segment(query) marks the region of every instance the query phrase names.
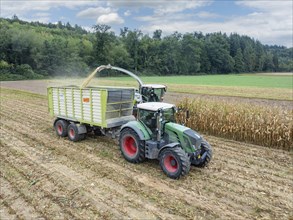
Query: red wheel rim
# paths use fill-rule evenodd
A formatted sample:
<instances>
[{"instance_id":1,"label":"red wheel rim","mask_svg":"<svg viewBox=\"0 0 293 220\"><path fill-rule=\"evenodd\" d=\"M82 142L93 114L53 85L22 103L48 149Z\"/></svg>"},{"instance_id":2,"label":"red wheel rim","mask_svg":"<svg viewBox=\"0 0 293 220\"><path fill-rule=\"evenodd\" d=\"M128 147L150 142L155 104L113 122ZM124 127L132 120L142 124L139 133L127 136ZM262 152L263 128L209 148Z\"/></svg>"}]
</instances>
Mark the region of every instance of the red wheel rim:
<instances>
[{"instance_id":1,"label":"red wheel rim","mask_svg":"<svg viewBox=\"0 0 293 220\"><path fill-rule=\"evenodd\" d=\"M132 157L137 153L137 148L136 143L133 137L129 136L128 136L124 138L123 145L124 152L129 156Z\"/></svg>"},{"instance_id":2,"label":"red wheel rim","mask_svg":"<svg viewBox=\"0 0 293 220\"><path fill-rule=\"evenodd\" d=\"M70 137L73 138L75 136L75 132L74 129L71 128L69 132Z\"/></svg>"},{"instance_id":3,"label":"red wheel rim","mask_svg":"<svg viewBox=\"0 0 293 220\"><path fill-rule=\"evenodd\" d=\"M61 134L62 134L63 130L61 125L59 123L57 126L58 133Z\"/></svg>"},{"instance_id":4,"label":"red wheel rim","mask_svg":"<svg viewBox=\"0 0 293 220\"><path fill-rule=\"evenodd\" d=\"M168 172L176 172L178 168L178 163L176 159L173 155L167 155L164 159L164 165Z\"/></svg>"}]
</instances>

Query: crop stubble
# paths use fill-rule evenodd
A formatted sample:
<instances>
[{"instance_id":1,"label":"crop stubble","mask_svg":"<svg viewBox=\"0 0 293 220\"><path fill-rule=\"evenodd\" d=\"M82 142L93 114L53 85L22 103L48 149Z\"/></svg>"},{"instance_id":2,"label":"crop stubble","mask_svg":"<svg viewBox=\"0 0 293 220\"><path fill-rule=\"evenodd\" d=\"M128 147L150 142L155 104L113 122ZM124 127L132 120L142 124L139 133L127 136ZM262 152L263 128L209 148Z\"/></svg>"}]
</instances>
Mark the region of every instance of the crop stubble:
<instances>
[{"instance_id":1,"label":"crop stubble","mask_svg":"<svg viewBox=\"0 0 293 220\"><path fill-rule=\"evenodd\" d=\"M205 169L192 168L188 176L178 181L171 180L164 176L159 167L158 162L151 161L138 165L127 163L120 154L116 143L104 137L97 137L90 135L85 141L74 143L56 136L52 128L52 122L47 111L46 99L24 93L14 94L4 89L1 93L1 169L0 214L2 218L19 218L42 217L47 219L64 218L116 219L120 218L177 219L181 218L196 219L206 218L211 219L217 218L228 219L277 218L286 219L292 215L293 206L292 193L292 161L290 152L265 148L208 136L206 138L214 147L214 157L209 167Z\"/></svg>"}]
</instances>

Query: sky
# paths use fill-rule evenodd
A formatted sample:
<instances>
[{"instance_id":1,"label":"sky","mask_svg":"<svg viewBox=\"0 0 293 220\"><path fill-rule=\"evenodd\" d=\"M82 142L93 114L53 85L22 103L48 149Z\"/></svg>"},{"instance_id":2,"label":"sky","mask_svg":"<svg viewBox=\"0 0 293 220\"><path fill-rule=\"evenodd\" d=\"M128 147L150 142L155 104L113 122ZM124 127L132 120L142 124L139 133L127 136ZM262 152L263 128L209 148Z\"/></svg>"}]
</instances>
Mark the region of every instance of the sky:
<instances>
[{"instance_id":1,"label":"sky","mask_svg":"<svg viewBox=\"0 0 293 220\"><path fill-rule=\"evenodd\" d=\"M46 1L40 0L20 0L16 1L10 0L0 0L0 17L10 18L15 14L21 19L28 21L39 21L45 23L55 23L59 21L63 23L77 24L83 27L87 30L91 30L92 26L96 24L108 24L116 34L120 34L120 28L127 27L132 30L137 29L151 36L154 31L158 29L162 30L165 36L173 33L177 31L181 33L192 32L213 33L211 32L236 33L249 36L260 41L264 44L275 45L280 45L289 47L293 46L293 0L182 0L117 0L97 1L91 0L83 1L65 0L61 1L57 0Z\"/></svg>"}]
</instances>

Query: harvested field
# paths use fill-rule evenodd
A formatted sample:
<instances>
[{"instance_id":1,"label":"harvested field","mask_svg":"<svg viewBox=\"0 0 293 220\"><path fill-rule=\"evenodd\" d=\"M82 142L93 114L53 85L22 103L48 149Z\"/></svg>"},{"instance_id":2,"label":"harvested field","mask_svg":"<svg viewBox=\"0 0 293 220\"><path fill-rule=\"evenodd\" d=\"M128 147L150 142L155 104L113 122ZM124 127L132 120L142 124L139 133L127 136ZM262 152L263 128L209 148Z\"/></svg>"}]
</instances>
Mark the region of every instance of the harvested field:
<instances>
[{"instance_id":1,"label":"harvested field","mask_svg":"<svg viewBox=\"0 0 293 220\"><path fill-rule=\"evenodd\" d=\"M292 152L266 148L209 136L204 136L214 148L214 157L209 167L204 169L192 168L188 176L176 181L166 177L160 169L157 161L148 161L142 164L136 165L127 162L122 158L116 142L105 137L96 137L90 134L84 142L72 143L68 139L56 137L52 125L53 119L49 117L47 110L47 101L45 96L11 90L1 89L1 123L0 180L1 184L0 197L0 219L11 219L15 218L34 219L38 218L53 219L121 219L125 218L144 219L282 219L293 218L293 181Z\"/></svg>"}]
</instances>

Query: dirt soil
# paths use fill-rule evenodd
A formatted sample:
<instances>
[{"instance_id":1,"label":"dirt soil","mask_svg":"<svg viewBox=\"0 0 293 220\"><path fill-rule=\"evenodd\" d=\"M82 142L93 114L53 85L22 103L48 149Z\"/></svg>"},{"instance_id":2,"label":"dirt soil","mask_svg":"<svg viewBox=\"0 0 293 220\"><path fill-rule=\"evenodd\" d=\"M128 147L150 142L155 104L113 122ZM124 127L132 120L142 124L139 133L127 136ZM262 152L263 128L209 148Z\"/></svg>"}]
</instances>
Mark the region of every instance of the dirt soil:
<instances>
[{"instance_id":1,"label":"dirt soil","mask_svg":"<svg viewBox=\"0 0 293 220\"><path fill-rule=\"evenodd\" d=\"M293 101L273 100L266 99L250 98L239 97L227 96L220 96L208 95L198 94L180 93L170 92L168 91L164 97L164 101L171 103L177 103L184 98L188 98L195 99L199 98L207 100L213 100L231 102L241 102L269 107L280 107L286 109L293 109ZM10 88L22 90L47 95L47 86L56 86L56 81L44 80L28 80L24 81L5 81L1 82L1 87L6 88Z\"/></svg>"},{"instance_id":2,"label":"dirt soil","mask_svg":"<svg viewBox=\"0 0 293 220\"><path fill-rule=\"evenodd\" d=\"M131 164L124 160L119 151L117 142L104 137L97 137L90 133L84 141L74 143L65 138L61 138L56 135L52 126L53 120L48 113L46 97L25 93L6 90L1 90L1 97L0 190L0 219L153 219L293 219L293 180L292 153L223 139L210 136L204 136L214 148L214 157L209 167L202 169L193 167L187 176L179 180L173 180L166 177L160 169L158 161L148 161L141 164Z\"/></svg>"}]
</instances>

